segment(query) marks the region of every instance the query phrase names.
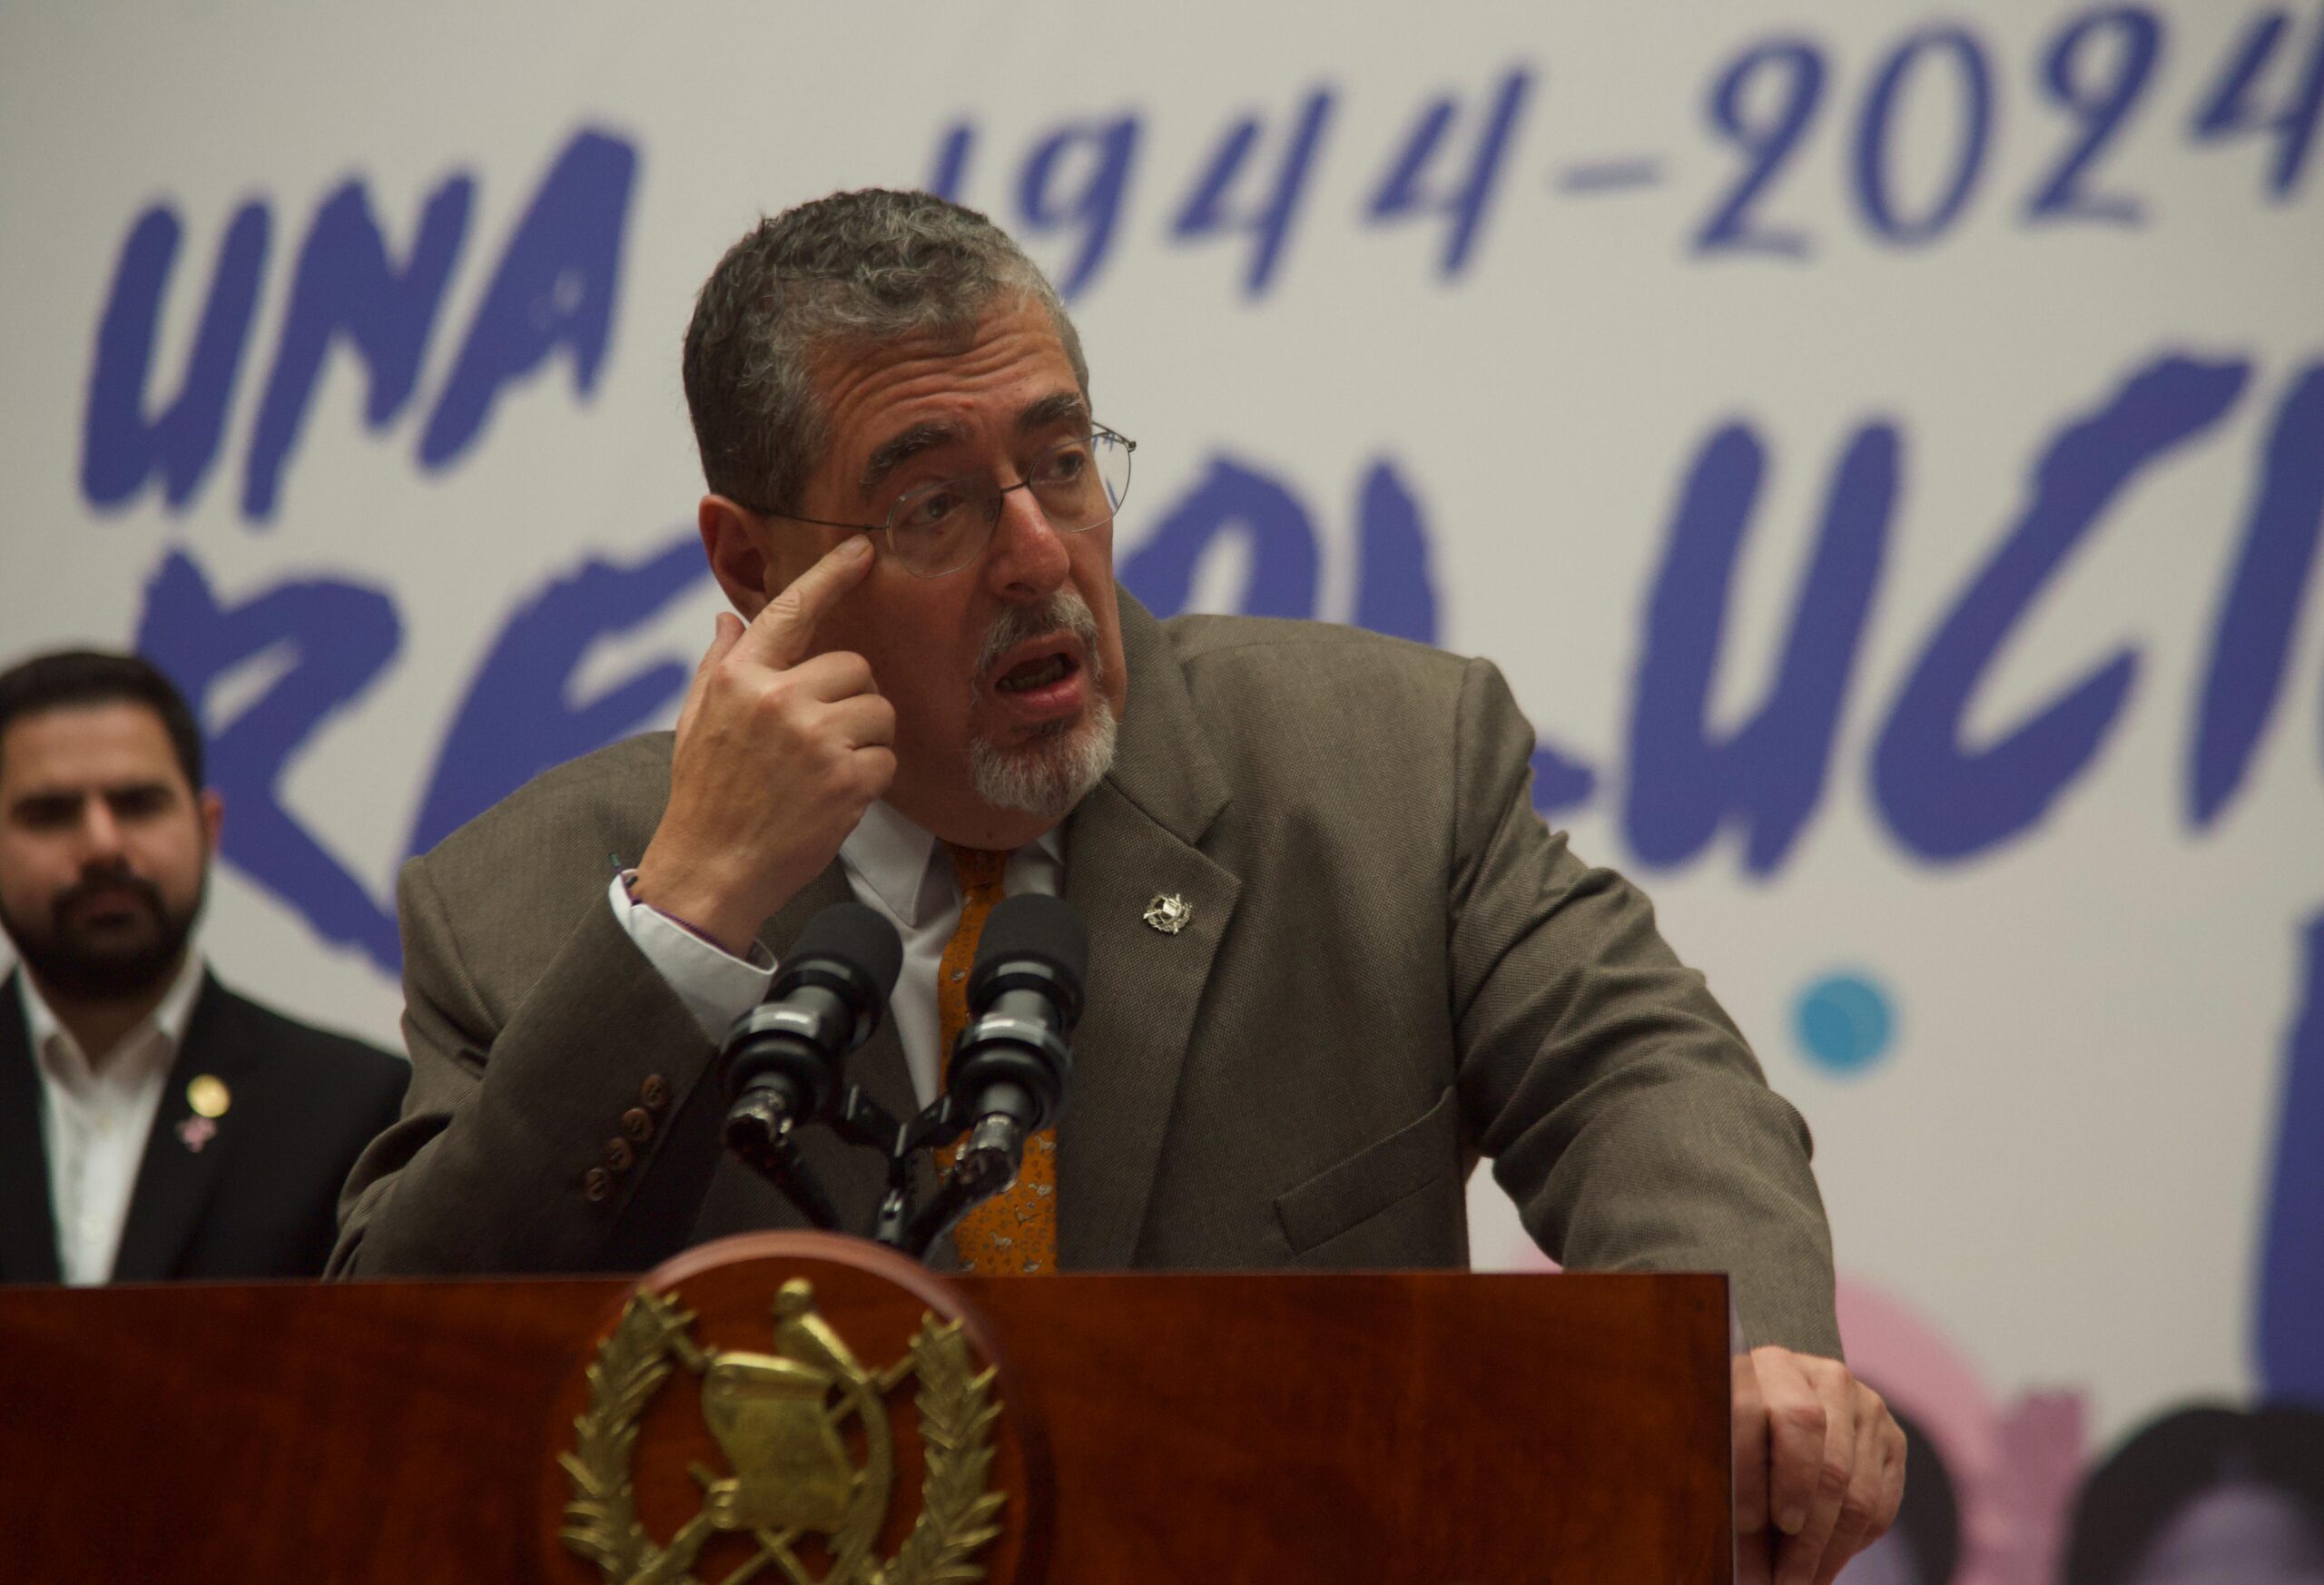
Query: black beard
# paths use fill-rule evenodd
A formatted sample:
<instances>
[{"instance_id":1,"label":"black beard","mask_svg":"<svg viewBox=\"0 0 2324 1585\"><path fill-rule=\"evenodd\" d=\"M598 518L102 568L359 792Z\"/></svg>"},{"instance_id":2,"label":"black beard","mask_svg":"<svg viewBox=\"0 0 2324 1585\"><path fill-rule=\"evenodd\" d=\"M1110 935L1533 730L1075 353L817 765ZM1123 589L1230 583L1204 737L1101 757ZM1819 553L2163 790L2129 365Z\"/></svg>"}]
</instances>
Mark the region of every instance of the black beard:
<instances>
[{"instance_id":1,"label":"black beard","mask_svg":"<svg viewBox=\"0 0 2324 1585\"><path fill-rule=\"evenodd\" d=\"M69 998L98 1001L135 998L160 989L178 968L206 891L206 870L192 904L182 914L173 913L151 881L119 869L87 874L55 900L48 930L31 930L0 906L0 920L25 967L43 988ZM86 940L70 924L70 912L89 892L101 889L124 889L139 895L152 914L154 928L143 940L128 947L111 947Z\"/></svg>"}]
</instances>

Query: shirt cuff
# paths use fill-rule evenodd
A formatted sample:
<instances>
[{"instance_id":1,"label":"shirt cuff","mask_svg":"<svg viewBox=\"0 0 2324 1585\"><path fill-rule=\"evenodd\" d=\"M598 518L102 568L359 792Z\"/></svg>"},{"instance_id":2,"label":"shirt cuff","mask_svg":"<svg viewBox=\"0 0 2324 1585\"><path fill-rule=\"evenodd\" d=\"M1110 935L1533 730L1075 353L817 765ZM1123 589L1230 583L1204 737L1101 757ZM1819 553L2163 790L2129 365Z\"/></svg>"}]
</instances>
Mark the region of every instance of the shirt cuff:
<instances>
[{"instance_id":1,"label":"shirt cuff","mask_svg":"<svg viewBox=\"0 0 2324 1585\"><path fill-rule=\"evenodd\" d=\"M628 883L635 871L625 871L615 878L608 893L618 923L683 1003L714 1046L724 1041L734 1022L763 999L776 968L763 944L753 942L751 960L739 960L629 893Z\"/></svg>"}]
</instances>

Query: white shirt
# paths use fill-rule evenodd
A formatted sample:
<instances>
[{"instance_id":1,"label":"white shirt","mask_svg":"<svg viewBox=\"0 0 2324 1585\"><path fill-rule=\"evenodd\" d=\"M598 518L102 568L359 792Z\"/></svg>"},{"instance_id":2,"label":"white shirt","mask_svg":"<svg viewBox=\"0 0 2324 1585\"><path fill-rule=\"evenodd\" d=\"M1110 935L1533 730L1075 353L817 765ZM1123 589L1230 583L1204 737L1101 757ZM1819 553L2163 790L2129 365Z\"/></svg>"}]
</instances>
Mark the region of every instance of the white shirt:
<instances>
[{"instance_id":1,"label":"white shirt","mask_svg":"<svg viewBox=\"0 0 2324 1585\"><path fill-rule=\"evenodd\" d=\"M842 844L839 855L853 895L898 927L904 958L889 1008L920 1103L925 1107L940 1094L942 1063L936 983L941 958L960 918L961 898L949 854L933 835L882 802L874 802ZM722 1042L733 1022L763 998L777 969L754 945L753 960L737 959L652 908L631 900L623 877L616 877L609 892L615 917L714 1043ZM1054 830L1010 854L1004 873L1003 892L1061 894L1065 878L1060 832Z\"/></svg>"},{"instance_id":2,"label":"white shirt","mask_svg":"<svg viewBox=\"0 0 2324 1585\"><path fill-rule=\"evenodd\" d=\"M43 1141L47 1158L60 1269L65 1284L88 1286L110 1281L146 1144L204 974L201 956L189 950L182 970L152 1013L130 1029L100 1065L94 1065L40 996L28 971L17 975L22 1005L41 1082Z\"/></svg>"}]
</instances>

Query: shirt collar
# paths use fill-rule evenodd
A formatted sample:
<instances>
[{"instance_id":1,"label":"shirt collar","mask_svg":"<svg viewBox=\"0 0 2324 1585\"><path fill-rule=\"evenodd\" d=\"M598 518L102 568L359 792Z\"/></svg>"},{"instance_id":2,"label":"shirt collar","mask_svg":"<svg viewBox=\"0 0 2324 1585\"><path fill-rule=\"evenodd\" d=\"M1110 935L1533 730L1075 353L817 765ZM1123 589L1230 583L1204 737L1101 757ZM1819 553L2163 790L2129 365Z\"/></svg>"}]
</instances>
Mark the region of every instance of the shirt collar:
<instances>
[{"instance_id":1,"label":"shirt collar","mask_svg":"<svg viewBox=\"0 0 2324 1585\"><path fill-rule=\"evenodd\" d=\"M104 1078L132 1087L143 1077L165 1070L175 1058L203 983L205 966L200 951L190 946L179 972L153 1011L123 1035L117 1049L119 1061L106 1064ZM40 994L29 971L20 966L17 977L22 1007L35 1058L53 1080L76 1091L88 1088L98 1077L86 1054Z\"/></svg>"},{"instance_id":2,"label":"shirt collar","mask_svg":"<svg viewBox=\"0 0 2324 1585\"><path fill-rule=\"evenodd\" d=\"M956 903L957 893L948 853L932 834L881 800L872 803L839 851L842 862L881 899L907 928L915 929ZM1064 855L1061 827L1055 827L1029 844L1060 865Z\"/></svg>"}]
</instances>

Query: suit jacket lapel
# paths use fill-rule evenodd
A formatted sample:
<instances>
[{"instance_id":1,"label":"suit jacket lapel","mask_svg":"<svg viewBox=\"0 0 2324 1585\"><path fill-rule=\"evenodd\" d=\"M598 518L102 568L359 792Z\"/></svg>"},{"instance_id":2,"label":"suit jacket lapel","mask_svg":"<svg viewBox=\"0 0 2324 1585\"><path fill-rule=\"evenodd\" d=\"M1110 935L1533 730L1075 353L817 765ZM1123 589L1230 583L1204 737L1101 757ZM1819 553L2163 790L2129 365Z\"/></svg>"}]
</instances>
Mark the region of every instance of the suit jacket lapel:
<instances>
[{"instance_id":1,"label":"suit jacket lapel","mask_svg":"<svg viewBox=\"0 0 2324 1585\"><path fill-rule=\"evenodd\" d=\"M237 1038L233 1008L217 981L207 973L171 1070L145 1147L113 1274L115 1283L166 1280L176 1273L207 1200L234 1147L236 1126L231 1100L255 1079L254 1060L245 1043ZM225 1083L231 1105L215 1124L215 1133L196 1148L182 1128L193 1116L187 1091L191 1079L206 1073Z\"/></svg>"},{"instance_id":2,"label":"suit jacket lapel","mask_svg":"<svg viewBox=\"0 0 2324 1585\"><path fill-rule=\"evenodd\" d=\"M0 982L0 1281L54 1284L61 1275L42 1126L44 1103L15 973Z\"/></svg>"},{"instance_id":3,"label":"suit jacket lapel","mask_svg":"<svg viewBox=\"0 0 2324 1585\"><path fill-rule=\"evenodd\" d=\"M1058 1135L1060 1265L1087 1269L1127 1266L1136 1254L1199 1002L1239 893L1240 881L1195 846L1228 800L1174 655L1156 621L1125 594L1118 594L1131 689L1112 771L1075 812L1067 827L1067 896L1088 928L1091 950L1086 1010L1072 1042L1077 1056L1074 1083ZM1176 896L1190 910L1183 930L1169 935L1144 922L1147 908L1163 896Z\"/></svg>"}]
</instances>

